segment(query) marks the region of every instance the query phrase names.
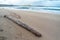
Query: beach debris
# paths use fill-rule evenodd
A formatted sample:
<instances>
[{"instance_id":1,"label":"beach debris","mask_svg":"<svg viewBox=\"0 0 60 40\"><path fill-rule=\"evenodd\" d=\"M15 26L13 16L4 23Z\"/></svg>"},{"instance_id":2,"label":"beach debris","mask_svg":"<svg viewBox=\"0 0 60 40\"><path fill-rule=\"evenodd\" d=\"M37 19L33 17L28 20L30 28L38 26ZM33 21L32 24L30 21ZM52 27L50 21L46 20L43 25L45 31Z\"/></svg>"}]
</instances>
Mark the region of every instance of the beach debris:
<instances>
[{"instance_id":1,"label":"beach debris","mask_svg":"<svg viewBox=\"0 0 60 40\"><path fill-rule=\"evenodd\" d=\"M36 30L33 28L32 28L20 20L12 16L6 15L4 17L12 21L21 27L22 27L34 34L34 35L38 37L42 37L41 33L40 33Z\"/></svg>"},{"instance_id":2,"label":"beach debris","mask_svg":"<svg viewBox=\"0 0 60 40\"><path fill-rule=\"evenodd\" d=\"M3 32L5 30L1 29L0 28L0 32Z\"/></svg>"},{"instance_id":3,"label":"beach debris","mask_svg":"<svg viewBox=\"0 0 60 40\"><path fill-rule=\"evenodd\" d=\"M6 37L2 36L0 36L0 40L6 40Z\"/></svg>"}]
</instances>

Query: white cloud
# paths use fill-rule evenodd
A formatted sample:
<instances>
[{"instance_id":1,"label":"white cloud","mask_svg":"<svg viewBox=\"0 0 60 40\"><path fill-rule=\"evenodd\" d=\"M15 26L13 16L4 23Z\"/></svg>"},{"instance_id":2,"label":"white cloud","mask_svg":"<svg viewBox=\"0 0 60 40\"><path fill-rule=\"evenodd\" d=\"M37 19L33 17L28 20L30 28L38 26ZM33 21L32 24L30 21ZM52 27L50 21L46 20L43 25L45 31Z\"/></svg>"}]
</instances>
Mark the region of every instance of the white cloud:
<instances>
[{"instance_id":1,"label":"white cloud","mask_svg":"<svg viewBox=\"0 0 60 40\"><path fill-rule=\"evenodd\" d=\"M0 0L0 4L17 4L17 5L22 5L23 4L24 5L24 4L32 4L33 2L36 2L36 1L43 1L43 5L52 5L52 3L51 2L46 2L46 1L50 1L50 0ZM52 1L55 1L55 0L52 0ZM44 3L45 2L45 3Z\"/></svg>"},{"instance_id":2,"label":"white cloud","mask_svg":"<svg viewBox=\"0 0 60 40\"><path fill-rule=\"evenodd\" d=\"M19 0L0 0L0 4L15 4L19 2Z\"/></svg>"},{"instance_id":3,"label":"white cloud","mask_svg":"<svg viewBox=\"0 0 60 40\"><path fill-rule=\"evenodd\" d=\"M0 4L29 4L35 1L39 1L37 0L0 0Z\"/></svg>"},{"instance_id":4,"label":"white cloud","mask_svg":"<svg viewBox=\"0 0 60 40\"><path fill-rule=\"evenodd\" d=\"M60 6L60 1L46 1L42 3L42 5L49 6Z\"/></svg>"}]
</instances>

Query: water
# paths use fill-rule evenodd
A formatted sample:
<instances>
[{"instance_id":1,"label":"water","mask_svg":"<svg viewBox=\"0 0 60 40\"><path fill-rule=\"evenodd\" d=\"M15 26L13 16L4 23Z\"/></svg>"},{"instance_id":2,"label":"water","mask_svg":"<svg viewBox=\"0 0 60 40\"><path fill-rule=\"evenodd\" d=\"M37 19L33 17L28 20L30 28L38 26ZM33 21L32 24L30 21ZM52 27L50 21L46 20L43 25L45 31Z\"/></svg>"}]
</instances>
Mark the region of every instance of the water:
<instances>
[{"instance_id":1,"label":"water","mask_svg":"<svg viewBox=\"0 0 60 40\"><path fill-rule=\"evenodd\" d=\"M48 7L46 6L42 7L32 6L30 7L18 7L17 9L29 10L30 12L30 10L35 11L46 12L54 13L53 12L56 14L60 14L60 7Z\"/></svg>"},{"instance_id":2,"label":"water","mask_svg":"<svg viewBox=\"0 0 60 40\"><path fill-rule=\"evenodd\" d=\"M45 6L41 7L33 6L16 6L10 7L12 6L8 7L0 7L1 8L6 8L15 9L26 10L30 10L34 11L32 10L38 11L49 12L55 12L56 14L60 14L60 7L54 6L56 7L51 7L53 6L49 7Z\"/></svg>"},{"instance_id":3,"label":"water","mask_svg":"<svg viewBox=\"0 0 60 40\"><path fill-rule=\"evenodd\" d=\"M46 7L31 7L32 10L34 10L46 12L53 12L57 14L60 14L60 7L48 7L44 6Z\"/></svg>"}]
</instances>

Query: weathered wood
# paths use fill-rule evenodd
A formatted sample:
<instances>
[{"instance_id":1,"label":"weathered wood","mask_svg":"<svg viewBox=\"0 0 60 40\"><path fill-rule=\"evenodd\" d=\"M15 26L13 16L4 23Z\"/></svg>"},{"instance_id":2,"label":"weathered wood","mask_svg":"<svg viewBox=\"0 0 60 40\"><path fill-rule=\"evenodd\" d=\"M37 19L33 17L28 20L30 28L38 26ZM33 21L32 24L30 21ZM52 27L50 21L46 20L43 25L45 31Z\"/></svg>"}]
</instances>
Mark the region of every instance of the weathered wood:
<instances>
[{"instance_id":1,"label":"weathered wood","mask_svg":"<svg viewBox=\"0 0 60 40\"><path fill-rule=\"evenodd\" d=\"M16 18L11 16L5 15L4 17L12 21L22 27L31 32L38 37L41 37L42 36L41 33L40 33L32 28L26 24L24 23L20 20Z\"/></svg>"}]
</instances>

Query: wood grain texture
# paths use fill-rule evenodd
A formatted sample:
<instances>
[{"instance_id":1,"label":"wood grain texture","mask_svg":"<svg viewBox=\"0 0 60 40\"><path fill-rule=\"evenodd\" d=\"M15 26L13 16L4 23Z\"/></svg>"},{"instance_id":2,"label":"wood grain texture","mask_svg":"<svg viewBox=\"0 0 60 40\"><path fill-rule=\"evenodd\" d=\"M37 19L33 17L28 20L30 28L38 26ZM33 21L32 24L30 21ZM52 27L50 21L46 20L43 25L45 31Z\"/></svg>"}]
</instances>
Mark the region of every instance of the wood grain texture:
<instances>
[{"instance_id":1,"label":"wood grain texture","mask_svg":"<svg viewBox=\"0 0 60 40\"><path fill-rule=\"evenodd\" d=\"M17 24L21 27L22 27L31 32L36 36L38 37L42 37L41 33L40 33L32 28L26 24L24 23L20 20L14 17L6 15L4 15L4 17L12 21Z\"/></svg>"}]
</instances>

